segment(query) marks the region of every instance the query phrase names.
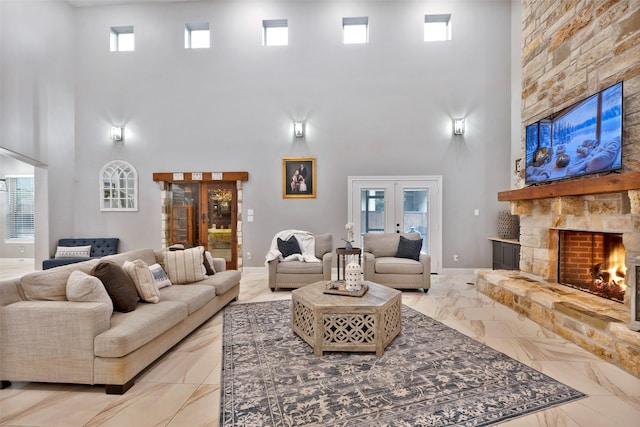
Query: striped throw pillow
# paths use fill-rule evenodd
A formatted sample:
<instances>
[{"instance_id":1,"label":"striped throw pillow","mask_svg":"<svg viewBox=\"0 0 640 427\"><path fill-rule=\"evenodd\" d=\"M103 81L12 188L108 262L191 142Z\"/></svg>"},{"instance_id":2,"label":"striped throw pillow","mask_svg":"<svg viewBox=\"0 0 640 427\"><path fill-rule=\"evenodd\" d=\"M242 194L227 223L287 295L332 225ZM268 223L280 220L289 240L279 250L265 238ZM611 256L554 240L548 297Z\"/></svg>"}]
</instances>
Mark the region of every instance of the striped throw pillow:
<instances>
[{"instance_id":1,"label":"striped throw pillow","mask_svg":"<svg viewBox=\"0 0 640 427\"><path fill-rule=\"evenodd\" d=\"M203 262L204 249L201 245L190 249L175 251L165 251L163 264L165 269L172 284L186 284L204 280L206 277L206 271Z\"/></svg>"},{"instance_id":2,"label":"striped throw pillow","mask_svg":"<svg viewBox=\"0 0 640 427\"><path fill-rule=\"evenodd\" d=\"M140 259L137 259L133 261L124 261L123 268L126 272L133 282L137 290L139 296L143 301L151 303L158 303L160 300L158 290L154 284L152 275L148 267L144 261Z\"/></svg>"}]
</instances>

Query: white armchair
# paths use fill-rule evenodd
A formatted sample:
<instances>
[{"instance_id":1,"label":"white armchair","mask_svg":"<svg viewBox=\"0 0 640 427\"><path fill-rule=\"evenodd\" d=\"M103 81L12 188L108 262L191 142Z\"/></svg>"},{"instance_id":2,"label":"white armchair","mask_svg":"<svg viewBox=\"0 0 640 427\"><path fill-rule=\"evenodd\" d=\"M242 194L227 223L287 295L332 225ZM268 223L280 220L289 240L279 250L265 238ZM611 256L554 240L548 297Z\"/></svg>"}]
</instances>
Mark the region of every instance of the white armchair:
<instances>
[{"instance_id":1,"label":"white armchair","mask_svg":"<svg viewBox=\"0 0 640 427\"><path fill-rule=\"evenodd\" d=\"M364 279L376 283L399 289L422 289L426 292L430 287L431 261L429 254L419 253L417 259L398 257L398 250L401 236L410 240L416 240L421 238L419 233L368 233L363 236Z\"/></svg>"},{"instance_id":2,"label":"white armchair","mask_svg":"<svg viewBox=\"0 0 640 427\"><path fill-rule=\"evenodd\" d=\"M331 281L331 268L333 253L333 239L331 234L318 234L314 235L315 243L315 255L321 262L288 261L284 262L277 258L268 262L269 281L269 286L272 291L276 289L283 288L291 289L301 287L315 282L324 280Z\"/></svg>"}]
</instances>

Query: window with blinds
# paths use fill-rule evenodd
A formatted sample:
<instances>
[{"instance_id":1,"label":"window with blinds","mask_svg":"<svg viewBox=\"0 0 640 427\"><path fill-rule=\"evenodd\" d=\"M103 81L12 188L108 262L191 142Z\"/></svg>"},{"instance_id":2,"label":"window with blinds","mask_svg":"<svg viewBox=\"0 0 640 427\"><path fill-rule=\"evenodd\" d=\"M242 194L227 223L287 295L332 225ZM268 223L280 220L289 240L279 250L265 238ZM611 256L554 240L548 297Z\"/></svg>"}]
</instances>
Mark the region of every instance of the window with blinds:
<instances>
[{"instance_id":1,"label":"window with blinds","mask_svg":"<svg viewBox=\"0 0 640 427\"><path fill-rule=\"evenodd\" d=\"M34 176L7 176L6 179L8 193L7 210L6 235L8 239L34 239Z\"/></svg>"}]
</instances>

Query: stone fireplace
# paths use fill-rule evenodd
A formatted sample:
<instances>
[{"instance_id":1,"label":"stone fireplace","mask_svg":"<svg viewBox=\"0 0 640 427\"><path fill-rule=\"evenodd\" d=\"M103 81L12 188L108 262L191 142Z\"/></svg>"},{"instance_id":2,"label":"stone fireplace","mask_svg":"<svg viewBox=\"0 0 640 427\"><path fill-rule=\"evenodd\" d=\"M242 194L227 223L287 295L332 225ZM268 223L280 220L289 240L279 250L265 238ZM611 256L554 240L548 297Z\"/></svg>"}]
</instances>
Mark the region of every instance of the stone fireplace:
<instances>
[{"instance_id":1,"label":"stone fireplace","mask_svg":"<svg viewBox=\"0 0 640 427\"><path fill-rule=\"evenodd\" d=\"M616 252L617 256L624 255L612 274L629 272L629 261L640 255L640 191L633 189L613 193L591 194L511 201L512 213L520 215L520 239L521 249L520 270L535 275L546 281L558 283L566 283L581 288L590 288L595 291L600 282L590 276L595 275L613 275L609 272L595 271L600 263L600 270L614 267L602 264L614 262L604 258L605 252L623 246L622 252ZM615 293L615 297L604 295L599 296L623 303L631 312L631 302L634 298L635 286L621 286L619 290L611 289L607 280L607 290L600 289L600 294L608 294ZM576 258L583 264L579 265L562 266L560 254L572 239L585 251L575 251ZM575 283L568 282L561 276L564 266L566 271L572 268L580 271L573 272L571 278ZM626 278L618 278L617 282L627 282ZM563 247L561 236L566 238ZM630 271L629 275L635 277L635 272Z\"/></svg>"},{"instance_id":2,"label":"stone fireplace","mask_svg":"<svg viewBox=\"0 0 640 427\"><path fill-rule=\"evenodd\" d=\"M632 172L613 177L588 178L582 181L559 183L549 186L531 187L499 193L499 200L510 202L511 212L520 216L520 271L493 270L475 272L478 290L608 361L640 377L640 289L638 276L640 269L640 172ZM595 288L605 289L600 295ZM568 255L569 261L561 259Z\"/></svg>"}]
</instances>

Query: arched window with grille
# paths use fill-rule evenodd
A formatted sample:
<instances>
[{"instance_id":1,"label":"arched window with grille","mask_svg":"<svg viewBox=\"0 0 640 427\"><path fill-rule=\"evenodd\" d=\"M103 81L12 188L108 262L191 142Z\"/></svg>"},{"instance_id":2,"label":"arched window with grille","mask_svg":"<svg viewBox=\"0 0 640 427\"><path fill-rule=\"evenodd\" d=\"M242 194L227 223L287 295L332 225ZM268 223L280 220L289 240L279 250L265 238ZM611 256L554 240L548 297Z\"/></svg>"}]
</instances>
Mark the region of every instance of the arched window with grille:
<instances>
[{"instance_id":1,"label":"arched window with grille","mask_svg":"<svg viewBox=\"0 0 640 427\"><path fill-rule=\"evenodd\" d=\"M115 160L106 164L102 169L100 175L100 196L101 198L100 211L138 211L137 194L138 177L136 169L130 163L120 160Z\"/></svg>"}]
</instances>

